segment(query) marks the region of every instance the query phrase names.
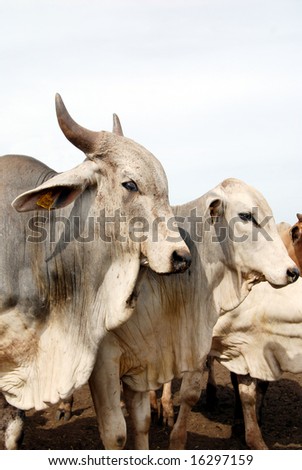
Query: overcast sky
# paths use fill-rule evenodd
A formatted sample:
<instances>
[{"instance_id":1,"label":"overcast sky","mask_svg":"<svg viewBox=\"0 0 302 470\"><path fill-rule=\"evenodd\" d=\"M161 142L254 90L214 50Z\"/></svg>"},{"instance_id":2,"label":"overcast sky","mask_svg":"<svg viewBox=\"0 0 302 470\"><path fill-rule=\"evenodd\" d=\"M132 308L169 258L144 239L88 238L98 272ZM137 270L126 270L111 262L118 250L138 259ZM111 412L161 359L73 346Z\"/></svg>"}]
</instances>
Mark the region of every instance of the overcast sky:
<instances>
[{"instance_id":1,"label":"overcast sky","mask_svg":"<svg viewBox=\"0 0 302 470\"><path fill-rule=\"evenodd\" d=\"M0 0L1 35L0 42L1 85L0 90L0 153L20 153L37 157L59 172L68 169L83 161L83 154L65 139L57 123L54 104L55 92L60 93L72 117L80 124L92 130L112 130L112 113L117 113L121 120L125 135L145 146L162 162L168 176L171 204L184 203L205 193L227 177L238 177L263 192L273 211L276 221L296 222L296 212L302 212L301 182L302 164L302 0L31 0Z\"/></svg>"}]
</instances>

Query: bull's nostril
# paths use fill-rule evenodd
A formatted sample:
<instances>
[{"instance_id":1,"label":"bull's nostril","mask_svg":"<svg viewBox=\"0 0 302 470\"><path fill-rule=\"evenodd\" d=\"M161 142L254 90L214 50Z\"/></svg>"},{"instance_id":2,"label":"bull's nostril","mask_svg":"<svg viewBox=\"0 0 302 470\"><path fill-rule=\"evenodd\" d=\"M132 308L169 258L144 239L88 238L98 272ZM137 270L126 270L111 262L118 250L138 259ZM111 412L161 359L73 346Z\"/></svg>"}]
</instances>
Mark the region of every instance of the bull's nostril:
<instances>
[{"instance_id":1,"label":"bull's nostril","mask_svg":"<svg viewBox=\"0 0 302 470\"><path fill-rule=\"evenodd\" d=\"M292 282L296 282L300 275L300 273L298 268L287 269L287 275L291 283Z\"/></svg>"},{"instance_id":2,"label":"bull's nostril","mask_svg":"<svg viewBox=\"0 0 302 470\"><path fill-rule=\"evenodd\" d=\"M178 272L182 272L189 268L191 264L191 255L189 251L185 250L175 250L172 254L172 260L174 271Z\"/></svg>"}]
</instances>

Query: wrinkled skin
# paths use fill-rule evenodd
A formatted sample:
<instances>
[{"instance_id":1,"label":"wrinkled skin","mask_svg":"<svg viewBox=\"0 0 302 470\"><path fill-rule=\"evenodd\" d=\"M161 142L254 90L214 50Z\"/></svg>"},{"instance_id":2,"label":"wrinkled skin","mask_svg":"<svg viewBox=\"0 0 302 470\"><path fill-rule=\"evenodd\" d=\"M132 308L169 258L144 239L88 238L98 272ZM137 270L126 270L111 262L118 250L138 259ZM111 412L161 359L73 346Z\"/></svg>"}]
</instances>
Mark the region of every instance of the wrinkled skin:
<instances>
[{"instance_id":1,"label":"wrinkled skin","mask_svg":"<svg viewBox=\"0 0 302 470\"><path fill-rule=\"evenodd\" d=\"M205 360L210 349L213 328L219 316L238 306L248 294L253 285L265 279L280 287L297 279L299 271L288 255L272 218L265 228L268 238L263 235L264 227L259 227L260 221L272 215L264 198L258 192L237 180L229 179L196 201L174 208L175 215L186 218L183 225L184 236L192 255L192 263L190 269L182 275L160 277L147 270L143 273L137 287L138 297L135 313L125 324L106 336L100 345L96 363L89 382L98 421L101 438L106 449L123 449L127 435L126 425L120 406L119 383L123 382L124 398L134 429L136 449L147 449L150 418L149 390L154 390L174 378L183 377L180 395L181 405L177 421L171 434L170 449L183 449L186 442L186 421L189 411L199 397L201 376ZM189 218L195 208L205 222L200 228L201 242L197 241ZM255 207L259 208L257 222L246 216ZM237 232L225 236L230 227ZM238 238L245 241L238 244ZM257 238L255 230L260 232ZM239 214L245 215L243 220Z\"/></svg>"}]
</instances>

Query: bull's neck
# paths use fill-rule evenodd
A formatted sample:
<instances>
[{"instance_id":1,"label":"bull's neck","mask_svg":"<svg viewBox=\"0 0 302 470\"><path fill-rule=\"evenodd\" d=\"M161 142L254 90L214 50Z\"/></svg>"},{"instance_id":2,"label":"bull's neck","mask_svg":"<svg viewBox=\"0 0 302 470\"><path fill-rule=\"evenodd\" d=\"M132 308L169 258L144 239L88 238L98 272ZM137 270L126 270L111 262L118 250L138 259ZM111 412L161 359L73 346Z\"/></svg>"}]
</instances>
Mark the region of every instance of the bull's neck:
<instances>
[{"instance_id":1,"label":"bull's neck","mask_svg":"<svg viewBox=\"0 0 302 470\"><path fill-rule=\"evenodd\" d=\"M196 289L198 289L205 305L208 305L208 312L207 317L210 324L217 321L219 315L238 306L244 299L247 294L250 287L239 271L236 270L236 265L234 259L233 246L227 235L228 232L225 219L220 226L213 224L209 216L208 207L207 194L198 199L183 205L174 207L173 212L187 233L187 241L192 255L193 261L190 270L195 271L196 281Z\"/></svg>"}]
</instances>

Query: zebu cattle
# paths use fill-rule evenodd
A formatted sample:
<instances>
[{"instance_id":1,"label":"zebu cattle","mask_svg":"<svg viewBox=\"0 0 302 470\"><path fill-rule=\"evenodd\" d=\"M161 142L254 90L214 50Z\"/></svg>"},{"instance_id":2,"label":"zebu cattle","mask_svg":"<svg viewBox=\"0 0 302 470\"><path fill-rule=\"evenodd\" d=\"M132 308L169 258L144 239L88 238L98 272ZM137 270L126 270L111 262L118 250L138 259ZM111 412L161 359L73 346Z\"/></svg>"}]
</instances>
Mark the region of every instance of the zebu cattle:
<instances>
[{"instance_id":1,"label":"zebu cattle","mask_svg":"<svg viewBox=\"0 0 302 470\"><path fill-rule=\"evenodd\" d=\"M137 303L134 313L125 324L107 334L99 346L97 358L89 383L97 417L101 438L106 449L123 449L127 435L126 425L120 405L120 378L122 382L126 406L133 422L136 449L147 449L150 418L149 390L154 390L176 377L183 377L181 395L181 410L171 435L170 448L184 448L186 440L186 415L200 395L200 380L206 358L211 346L213 328L219 316L224 315L242 302L255 284L265 279L275 286L283 286L297 279L299 271L289 257L277 231L270 208L260 193L239 180L228 179L197 200L174 208L175 215L184 230L183 236L192 254L192 264L185 274L170 276L159 276L148 269L142 268L140 278L137 284Z\"/></svg>"},{"instance_id":2,"label":"zebu cattle","mask_svg":"<svg viewBox=\"0 0 302 470\"><path fill-rule=\"evenodd\" d=\"M190 252L173 224L174 216L168 202L167 180L162 167L152 154L135 142L116 133L90 131L77 124L68 113L59 95L56 95L56 107L59 124L65 136L86 155L85 161L73 169L59 174L39 161L29 157L15 155L3 156L0 161L1 195L0 199L1 209L0 232L1 239L0 270L0 387L8 403L20 409L41 409L71 395L74 390L87 382L92 370L100 341L107 331L119 326L131 316L135 308L137 294L135 288L142 263L159 273L182 272L190 265ZM143 223L138 237L134 223L138 220Z\"/></svg>"},{"instance_id":3,"label":"zebu cattle","mask_svg":"<svg viewBox=\"0 0 302 470\"><path fill-rule=\"evenodd\" d=\"M281 379L283 372L302 373L302 279L300 278L296 283L279 290L273 290L267 282L254 287L250 295L241 306L219 319L214 329L212 348L210 354L237 376L239 393L243 410L245 429L245 438L247 446L252 449L267 449L257 422L257 410L256 406L258 378L262 381L272 381Z\"/></svg>"},{"instance_id":4,"label":"zebu cattle","mask_svg":"<svg viewBox=\"0 0 302 470\"><path fill-rule=\"evenodd\" d=\"M214 358L230 370L236 398L234 423L237 427L243 415L245 428L245 440L248 447L252 449L267 449L258 422L261 415L264 397L269 383L282 377L283 372L302 373L302 278L297 283L280 290L274 290L268 283L264 283L254 288L250 295L238 308L219 319L214 328L208 384L208 399L212 401L215 397ZM291 258L295 261L302 272L302 216L297 213L298 221L292 227L288 224L282 223L278 225L279 232Z\"/></svg>"}]
</instances>

